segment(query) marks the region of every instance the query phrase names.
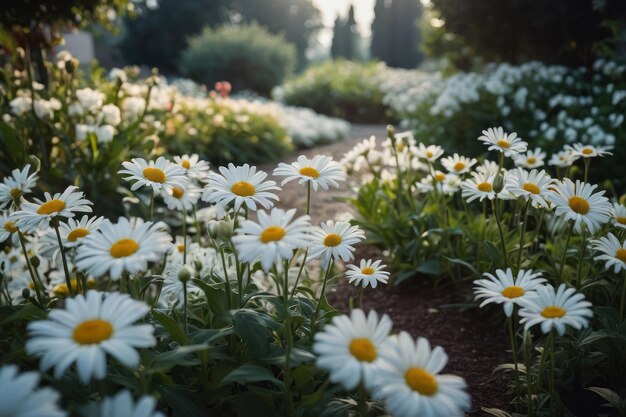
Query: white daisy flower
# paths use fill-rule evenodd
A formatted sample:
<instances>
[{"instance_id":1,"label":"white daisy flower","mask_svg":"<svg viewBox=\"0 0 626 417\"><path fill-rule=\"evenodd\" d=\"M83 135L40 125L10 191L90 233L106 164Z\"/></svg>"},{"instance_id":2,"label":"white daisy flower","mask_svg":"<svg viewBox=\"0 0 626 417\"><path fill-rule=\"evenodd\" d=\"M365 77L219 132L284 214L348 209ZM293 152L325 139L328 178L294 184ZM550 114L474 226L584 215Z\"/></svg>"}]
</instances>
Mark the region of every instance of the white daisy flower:
<instances>
[{"instance_id":1,"label":"white daisy flower","mask_svg":"<svg viewBox=\"0 0 626 417\"><path fill-rule=\"evenodd\" d=\"M595 157L609 155L613 154L609 151L613 149L613 146L603 146L585 145L581 143L576 143L572 145L566 145L565 148L566 150L570 151L574 159L585 158L591 158Z\"/></svg>"},{"instance_id":2,"label":"white daisy flower","mask_svg":"<svg viewBox=\"0 0 626 417\"><path fill-rule=\"evenodd\" d=\"M386 409L396 417L462 417L470 407L470 396L466 391L467 385L463 378L454 375L440 374L447 363L448 358L444 350L439 346L432 349L427 339L420 337L415 341L407 332L402 331L396 337L391 337L386 349L382 350L380 354L381 359L376 374L376 385L373 391L374 398L383 402Z\"/></svg>"},{"instance_id":3,"label":"white daisy flower","mask_svg":"<svg viewBox=\"0 0 626 417\"><path fill-rule=\"evenodd\" d=\"M70 295L70 292L66 280L64 272L57 269L49 272L50 283L47 287L49 292L56 297L64 298ZM75 294L79 288L79 283L76 277L72 276L70 280L70 285ZM96 281L93 277L89 277L86 279L87 289L95 289L97 285ZM69 269L73 275L76 271L74 265L70 264Z\"/></svg>"},{"instance_id":4,"label":"white daisy flower","mask_svg":"<svg viewBox=\"0 0 626 417\"><path fill-rule=\"evenodd\" d=\"M183 187L175 186L162 190L162 196L167 207L171 210L183 211L183 207L189 213L197 203L202 193L201 188L197 186L190 181Z\"/></svg>"},{"instance_id":5,"label":"white daisy flower","mask_svg":"<svg viewBox=\"0 0 626 417\"><path fill-rule=\"evenodd\" d=\"M476 172L472 172L472 178L467 178L461 183L462 197L467 199L467 202L471 202L477 199L482 202L486 198L490 200L494 199L496 196L493 185L496 175L487 176L487 175Z\"/></svg>"},{"instance_id":6,"label":"white daisy flower","mask_svg":"<svg viewBox=\"0 0 626 417\"><path fill-rule=\"evenodd\" d=\"M613 204L613 224L614 226L622 229L626 229L626 206L618 202Z\"/></svg>"},{"instance_id":7,"label":"white daisy flower","mask_svg":"<svg viewBox=\"0 0 626 417\"><path fill-rule=\"evenodd\" d=\"M78 221L73 218L68 219L66 223L59 223L59 229L62 240L65 247L74 247L80 244L83 238L97 231L104 222L108 222L108 220L103 217L90 217L85 215Z\"/></svg>"},{"instance_id":8,"label":"white daisy flower","mask_svg":"<svg viewBox=\"0 0 626 417\"><path fill-rule=\"evenodd\" d=\"M182 307L184 296L184 285L178 276L183 268L187 268L190 272L195 269L190 265L184 265L182 263L168 263L163 273L164 278L160 300L171 306L178 304L179 307ZM196 296L201 294L201 289L195 285L192 281L187 281L187 288L188 296Z\"/></svg>"},{"instance_id":9,"label":"white daisy flower","mask_svg":"<svg viewBox=\"0 0 626 417\"><path fill-rule=\"evenodd\" d=\"M534 207L550 208L546 197L550 191L553 181L544 170L538 171L534 168L530 173L522 168L509 171L506 177L507 189L516 197L523 197L527 202L530 198Z\"/></svg>"},{"instance_id":10,"label":"white daisy flower","mask_svg":"<svg viewBox=\"0 0 626 417\"><path fill-rule=\"evenodd\" d=\"M503 304L504 311L507 317L511 317L513 311L514 305L520 305L520 300L527 296L546 281L540 272L535 273L531 270L520 270L514 278L511 268L507 268L506 271L499 269L495 271L495 275L488 273L482 274L489 279L482 279L474 281L475 286L474 291L476 300L483 298L485 299L480 305L481 308L489 303Z\"/></svg>"},{"instance_id":11,"label":"white daisy flower","mask_svg":"<svg viewBox=\"0 0 626 417\"><path fill-rule=\"evenodd\" d=\"M594 261L606 261L605 268L607 270L613 269L616 274L622 270L626 270L626 241L620 243L617 237L610 232L606 237L602 237L596 240L592 241L594 249L602 253L601 255L594 257Z\"/></svg>"},{"instance_id":12,"label":"white daisy flower","mask_svg":"<svg viewBox=\"0 0 626 417\"><path fill-rule=\"evenodd\" d=\"M296 212L296 208L286 211L274 207L269 215L264 211L258 211L258 223L251 220L245 220L232 238L241 261L253 263L260 259L263 270L267 272L275 262L292 259L294 250L305 247L309 244L310 218L307 214L292 221Z\"/></svg>"},{"instance_id":13,"label":"white daisy flower","mask_svg":"<svg viewBox=\"0 0 626 417\"><path fill-rule=\"evenodd\" d=\"M520 301L521 308L519 312L521 318L520 323L525 325L526 330L535 325L539 324L543 333L547 333L554 327L559 335L563 335L568 325L573 327L578 330L588 325L588 318L592 317L593 313L591 309L592 304L586 300L583 294L579 293L573 288L567 288L566 284L561 284L556 291L552 285L541 286L536 289L534 294L530 295Z\"/></svg>"},{"instance_id":14,"label":"white daisy flower","mask_svg":"<svg viewBox=\"0 0 626 417\"><path fill-rule=\"evenodd\" d=\"M442 147L437 145L432 145L426 146L420 142L417 147L416 154L418 157L426 160L430 162L434 162L443 155L444 151Z\"/></svg>"},{"instance_id":15,"label":"white daisy flower","mask_svg":"<svg viewBox=\"0 0 626 417\"><path fill-rule=\"evenodd\" d=\"M527 151L527 143L517 136L518 135L514 132L508 135L501 126L496 128L491 128L482 131L482 135L477 140L484 142L485 145L489 146L488 150L495 150L504 153L505 156L510 157Z\"/></svg>"},{"instance_id":16,"label":"white daisy flower","mask_svg":"<svg viewBox=\"0 0 626 417\"><path fill-rule=\"evenodd\" d=\"M459 175L469 172L470 168L478 162L474 157L470 159L455 153L453 155L442 159L441 162L448 172Z\"/></svg>"},{"instance_id":17,"label":"white daisy flower","mask_svg":"<svg viewBox=\"0 0 626 417\"><path fill-rule=\"evenodd\" d=\"M552 155L548 163L549 165L558 167L559 168L568 168L573 164L576 159L572 152L569 150L562 150Z\"/></svg>"},{"instance_id":18,"label":"white daisy flower","mask_svg":"<svg viewBox=\"0 0 626 417\"><path fill-rule=\"evenodd\" d=\"M281 182L281 186L293 180L298 180L298 184L306 184L308 181L316 192L319 185L324 190L329 190L329 184L337 188L339 187L338 181L345 181L346 176L342 169L341 165L335 161L329 156L318 155L314 156L312 160L301 154L296 161L290 164L280 163L273 173L274 176L285 176L286 178Z\"/></svg>"},{"instance_id":19,"label":"white daisy flower","mask_svg":"<svg viewBox=\"0 0 626 417\"><path fill-rule=\"evenodd\" d=\"M331 324L326 325L322 331L315 334L313 350L318 356L316 363L317 367L330 373L329 378L331 382L341 384L346 390L353 390L360 382L369 388L377 378L379 355L383 348L392 327L392 322L386 314L379 320L376 311L370 311L367 317L362 309L353 309L350 316L344 315L334 317Z\"/></svg>"},{"instance_id":20,"label":"white daisy flower","mask_svg":"<svg viewBox=\"0 0 626 417\"><path fill-rule=\"evenodd\" d=\"M150 311L149 305L134 300L127 294L88 291L86 296L80 295L65 300L65 309L51 309L48 319L32 322L28 326L29 338L26 344L26 350L29 355L42 355L40 366L43 372L54 367L54 378L60 379L72 363L76 363L76 369L80 382L86 385L92 378L103 379L106 375L107 353L111 355L124 366L135 369L139 364L141 358L135 348L146 348L156 345L153 326L148 324L132 325Z\"/></svg>"},{"instance_id":21,"label":"white daisy flower","mask_svg":"<svg viewBox=\"0 0 626 417\"><path fill-rule=\"evenodd\" d=\"M335 222L331 220L325 223L321 223L320 227L314 229L312 233L309 256L311 260L321 256L321 263L323 268L328 267L331 257L336 260L340 259L345 262L347 262L353 259L354 245L358 243L364 239L364 233L356 226L352 226L346 222Z\"/></svg>"},{"instance_id":22,"label":"white daisy flower","mask_svg":"<svg viewBox=\"0 0 626 417\"><path fill-rule=\"evenodd\" d=\"M246 164L236 167L232 163L225 167L218 167L221 174L211 173L206 187L202 196L202 200L224 207L233 202L235 211L238 211L244 202L248 210L257 211L257 203L266 209L271 208L274 204L273 200L278 200L279 197L269 191L280 190L272 180L264 181L267 175L264 171L256 171L256 167Z\"/></svg>"},{"instance_id":23,"label":"white daisy flower","mask_svg":"<svg viewBox=\"0 0 626 417\"><path fill-rule=\"evenodd\" d=\"M0 243L2 243L9 238L13 236L12 243L17 244L19 237L17 233L19 230L15 223L10 218L10 214L6 213L0 212Z\"/></svg>"},{"instance_id":24,"label":"white daisy flower","mask_svg":"<svg viewBox=\"0 0 626 417\"><path fill-rule=\"evenodd\" d=\"M609 221L611 214L612 206L607 198L603 196L605 191L593 193L597 186L582 182L578 179L575 184L569 178L564 178L563 182L554 182L553 188L547 195L547 199L553 203L555 207L555 215L564 217L574 222L574 230L579 233L582 231L582 223L586 225L590 233L595 233L605 223Z\"/></svg>"},{"instance_id":25,"label":"white daisy flower","mask_svg":"<svg viewBox=\"0 0 626 417\"><path fill-rule=\"evenodd\" d=\"M129 390L122 390L112 397L108 397L102 400L97 406L97 410L90 408L90 416L96 415L99 417L164 417L166 415L156 410L157 402L155 398L150 396L144 395L135 403Z\"/></svg>"},{"instance_id":26,"label":"white daisy flower","mask_svg":"<svg viewBox=\"0 0 626 417\"><path fill-rule=\"evenodd\" d=\"M82 243L78 248L76 258L76 264L78 269L96 277L102 277L108 272L111 279L118 280L124 271L134 274L146 271L148 267L148 262L154 262L162 260L163 256L171 247L170 236L162 230L166 227L164 223L143 222L140 218L131 222L126 218L120 217L117 224L109 222L103 223L98 231L83 238Z\"/></svg>"},{"instance_id":27,"label":"white daisy flower","mask_svg":"<svg viewBox=\"0 0 626 417\"><path fill-rule=\"evenodd\" d=\"M40 374L36 372L29 372L19 373L19 368L15 365L10 364L0 367L0 417L65 417L67 413L59 408L58 404L60 397L58 393L49 387L37 388L40 378Z\"/></svg>"},{"instance_id":28,"label":"white daisy flower","mask_svg":"<svg viewBox=\"0 0 626 417\"><path fill-rule=\"evenodd\" d=\"M84 194L78 190L78 187L70 186L62 193L57 193L53 195L47 192L44 194L45 200L34 198L35 202L22 201L20 210L12 213L11 218L19 229L26 232L31 231L39 227L48 227L51 220L59 217L72 218L76 212L85 212L89 213L93 210L90 207L93 203L88 200L83 198Z\"/></svg>"},{"instance_id":29,"label":"white daisy flower","mask_svg":"<svg viewBox=\"0 0 626 417\"><path fill-rule=\"evenodd\" d=\"M176 186L180 187L184 187L188 180L185 174L185 170L181 167L169 161L163 157L159 157L156 161L147 161L141 158L134 158L129 162L123 162L122 165L125 169L118 171L118 174L128 175L123 178L127 181L135 181L130 190L134 191L143 186L151 187L154 193L158 193L163 187L168 188Z\"/></svg>"},{"instance_id":30,"label":"white daisy flower","mask_svg":"<svg viewBox=\"0 0 626 417\"><path fill-rule=\"evenodd\" d=\"M190 178L202 180L209 176L209 163L200 159L198 154L194 154L190 155L185 154L181 156L174 156L174 161L184 169L186 173Z\"/></svg>"},{"instance_id":31,"label":"white daisy flower","mask_svg":"<svg viewBox=\"0 0 626 417\"><path fill-rule=\"evenodd\" d=\"M366 288L369 284L373 288L377 287L378 281L386 285L389 278L390 273L383 269L388 265L381 264L382 260L368 260L362 259L359 266L353 265L347 265L346 277L348 278L350 284L354 283L355 287L361 285Z\"/></svg>"},{"instance_id":32,"label":"white daisy flower","mask_svg":"<svg viewBox=\"0 0 626 417\"><path fill-rule=\"evenodd\" d=\"M528 150L525 154L516 156L514 160L516 166L525 168L530 169L538 168L544 165L544 160L547 154L539 148L535 148L535 150Z\"/></svg>"},{"instance_id":33,"label":"white daisy flower","mask_svg":"<svg viewBox=\"0 0 626 417\"><path fill-rule=\"evenodd\" d=\"M500 172L500 168L497 162L488 160L485 160L484 162L476 167L476 172L483 174L489 177L493 175L494 176L499 174Z\"/></svg>"},{"instance_id":34,"label":"white daisy flower","mask_svg":"<svg viewBox=\"0 0 626 417\"><path fill-rule=\"evenodd\" d=\"M4 178L2 183L0 185L0 209L3 209L13 202L19 202L20 198L30 193L35 186L39 178L36 171L29 175L31 165L27 164L22 170L16 169L12 171L10 176Z\"/></svg>"}]
</instances>

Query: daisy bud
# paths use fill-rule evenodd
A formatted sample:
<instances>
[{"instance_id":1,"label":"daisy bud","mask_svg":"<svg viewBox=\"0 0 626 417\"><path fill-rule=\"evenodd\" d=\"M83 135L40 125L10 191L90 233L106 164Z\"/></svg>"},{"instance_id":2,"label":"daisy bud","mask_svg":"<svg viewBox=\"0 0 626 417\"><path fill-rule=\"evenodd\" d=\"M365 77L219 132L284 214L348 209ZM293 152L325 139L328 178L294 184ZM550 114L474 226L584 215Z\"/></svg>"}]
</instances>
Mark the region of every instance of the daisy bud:
<instances>
[{"instance_id":1,"label":"daisy bud","mask_svg":"<svg viewBox=\"0 0 626 417\"><path fill-rule=\"evenodd\" d=\"M494 178L493 187L493 189L496 194L501 192L503 190L504 186L504 179L503 175L499 174Z\"/></svg>"},{"instance_id":2,"label":"daisy bud","mask_svg":"<svg viewBox=\"0 0 626 417\"><path fill-rule=\"evenodd\" d=\"M24 288L22 291L22 297L25 299L29 299L31 295L30 294L30 290L28 288Z\"/></svg>"},{"instance_id":3,"label":"daisy bud","mask_svg":"<svg viewBox=\"0 0 626 417\"><path fill-rule=\"evenodd\" d=\"M39 257L35 255L30 258L30 261L33 267L38 268L40 265L40 261Z\"/></svg>"},{"instance_id":4,"label":"daisy bud","mask_svg":"<svg viewBox=\"0 0 626 417\"><path fill-rule=\"evenodd\" d=\"M68 72L66 73L72 74L76 68L77 64L74 59L70 59L70 60L65 61L65 70Z\"/></svg>"},{"instance_id":5,"label":"daisy bud","mask_svg":"<svg viewBox=\"0 0 626 417\"><path fill-rule=\"evenodd\" d=\"M387 135L388 137L391 141L392 145L396 146L395 145L396 140L395 133L395 129L392 125L388 125L387 128Z\"/></svg>"},{"instance_id":6,"label":"daisy bud","mask_svg":"<svg viewBox=\"0 0 626 417\"><path fill-rule=\"evenodd\" d=\"M202 270L202 266L203 266L201 262L200 261L196 259L194 262L194 266L196 271L199 272Z\"/></svg>"},{"instance_id":7,"label":"daisy bud","mask_svg":"<svg viewBox=\"0 0 626 417\"><path fill-rule=\"evenodd\" d=\"M232 237L234 229L234 224L232 221L228 220L223 220L219 221L219 236L224 239L227 240L231 238L229 237Z\"/></svg>"},{"instance_id":8,"label":"daisy bud","mask_svg":"<svg viewBox=\"0 0 626 417\"><path fill-rule=\"evenodd\" d=\"M192 272L189 267L185 266L183 266L178 274L178 279L182 282L184 283L189 281L190 280L192 276Z\"/></svg>"},{"instance_id":9,"label":"daisy bud","mask_svg":"<svg viewBox=\"0 0 626 417\"><path fill-rule=\"evenodd\" d=\"M216 220L210 220L208 223L207 227L209 235L212 239L217 239L219 235L220 222Z\"/></svg>"}]
</instances>

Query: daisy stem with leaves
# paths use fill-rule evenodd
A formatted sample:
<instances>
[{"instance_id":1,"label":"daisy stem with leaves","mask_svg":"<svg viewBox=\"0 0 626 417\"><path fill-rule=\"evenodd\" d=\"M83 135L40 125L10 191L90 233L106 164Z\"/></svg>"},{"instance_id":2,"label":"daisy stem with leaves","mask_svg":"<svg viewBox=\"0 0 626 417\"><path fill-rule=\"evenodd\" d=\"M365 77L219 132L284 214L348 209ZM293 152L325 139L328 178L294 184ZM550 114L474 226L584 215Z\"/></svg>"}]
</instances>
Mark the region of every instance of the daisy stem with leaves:
<instances>
[{"instance_id":1,"label":"daisy stem with leaves","mask_svg":"<svg viewBox=\"0 0 626 417\"><path fill-rule=\"evenodd\" d=\"M520 238L517 263L518 272L521 268L522 254L524 246L524 240L526 229L526 225L528 218L528 212L530 208L531 199L528 199L523 210L523 218L521 226Z\"/></svg>"},{"instance_id":2,"label":"daisy stem with leaves","mask_svg":"<svg viewBox=\"0 0 626 417\"><path fill-rule=\"evenodd\" d=\"M297 290L299 281L305 266L307 260L309 248L307 247L305 250L302 262L297 276L295 282L290 298L294 297ZM307 192L307 196L305 208L305 215L310 215L311 193L311 181L307 181L306 190Z\"/></svg>"},{"instance_id":3,"label":"daisy stem with leaves","mask_svg":"<svg viewBox=\"0 0 626 417\"><path fill-rule=\"evenodd\" d=\"M70 296L74 296L75 294L74 288L72 287L70 273L68 268L67 261L59 229L58 219L53 219L52 224L55 230L58 243L61 255L64 272L68 289Z\"/></svg>"},{"instance_id":4,"label":"daisy stem with leaves","mask_svg":"<svg viewBox=\"0 0 626 417\"><path fill-rule=\"evenodd\" d=\"M291 389L291 376L290 372L291 362L291 352L293 345L293 338L290 320L289 301L290 303L289 290L289 260L284 260L284 298L285 320L284 325L286 345L284 378L285 390L285 416L293 416L293 411Z\"/></svg>"},{"instance_id":5,"label":"daisy stem with leaves","mask_svg":"<svg viewBox=\"0 0 626 417\"><path fill-rule=\"evenodd\" d=\"M566 261L567 251L569 243L574 227L574 222L571 222L570 227L568 231L562 255L558 274L560 282L563 282L563 274Z\"/></svg>"},{"instance_id":6,"label":"daisy stem with leaves","mask_svg":"<svg viewBox=\"0 0 626 417\"><path fill-rule=\"evenodd\" d=\"M21 231L18 231L19 238L21 245L22 249L33 285L35 289L38 301L41 305L42 301L41 287L34 273L33 268L30 261L26 247L24 237Z\"/></svg>"},{"instance_id":7,"label":"daisy stem with leaves","mask_svg":"<svg viewBox=\"0 0 626 417\"><path fill-rule=\"evenodd\" d=\"M323 281L320 296L315 310L313 315L311 319L311 325L310 332L311 344L313 340L315 329L315 323L323 300L328 279L329 279L332 268L333 262L333 257L331 256L329 260L328 264Z\"/></svg>"},{"instance_id":8,"label":"daisy stem with leaves","mask_svg":"<svg viewBox=\"0 0 626 417\"><path fill-rule=\"evenodd\" d=\"M506 247L506 243L504 239L504 236L502 228L501 221L495 202L495 198L491 200L492 211L495 217L500 238L501 246L503 254L504 266L506 269L508 266L508 260Z\"/></svg>"},{"instance_id":9,"label":"daisy stem with leaves","mask_svg":"<svg viewBox=\"0 0 626 417\"><path fill-rule=\"evenodd\" d=\"M225 287L225 291L227 300L227 306L230 311L232 304L232 294L229 279L227 265L225 256L224 249L222 245L218 245L217 241L213 238L213 245L217 248L219 248L220 257L221 259L224 276Z\"/></svg>"}]
</instances>

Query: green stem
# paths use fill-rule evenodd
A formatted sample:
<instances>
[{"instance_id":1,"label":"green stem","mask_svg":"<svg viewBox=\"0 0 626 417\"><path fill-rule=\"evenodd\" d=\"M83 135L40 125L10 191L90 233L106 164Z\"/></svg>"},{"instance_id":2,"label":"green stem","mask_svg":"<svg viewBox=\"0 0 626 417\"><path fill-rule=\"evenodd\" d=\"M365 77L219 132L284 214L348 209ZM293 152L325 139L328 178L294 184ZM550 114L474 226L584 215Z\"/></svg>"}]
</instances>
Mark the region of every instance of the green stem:
<instances>
[{"instance_id":1,"label":"green stem","mask_svg":"<svg viewBox=\"0 0 626 417\"><path fill-rule=\"evenodd\" d=\"M625 317L624 316L625 309L626 295L626 270L622 270L623 277L622 290L620 304L620 318L622 321Z\"/></svg>"},{"instance_id":2,"label":"green stem","mask_svg":"<svg viewBox=\"0 0 626 417\"><path fill-rule=\"evenodd\" d=\"M517 264L518 272L521 268L521 263L522 255L524 244L524 237L526 230L526 225L528 217L528 213L531 201L531 199L529 198L524 208L523 221L522 221L520 237L519 249L518 254Z\"/></svg>"},{"instance_id":3,"label":"green stem","mask_svg":"<svg viewBox=\"0 0 626 417\"><path fill-rule=\"evenodd\" d=\"M491 200L492 210L496 219L496 221L499 233L503 255L504 263L504 267L507 268L508 266L508 259L506 247L506 241L505 243L500 217L496 208L495 202L495 198Z\"/></svg>"},{"instance_id":4,"label":"green stem","mask_svg":"<svg viewBox=\"0 0 626 417\"><path fill-rule=\"evenodd\" d=\"M519 396L521 392L520 376L518 366L518 354L517 339L516 341L513 319L514 315L515 317L515 312L513 312L513 317L508 317L507 322L508 320L508 327L513 357L515 373L516 380L516 384L517 396Z\"/></svg>"},{"instance_id":5,"label":"green stem","mask_svg":"<svg viewBox=\"0 0 626 417\"><path fill-rule=\"evenodd\" d=\"M71 284L71 279L68 267L64 249L61 238L57 219L53 219L52 223L55 230L61 254L63 267L67 285L70 296L74 296L75 294L74 289Z\"/></svg>"},{"instance_id":6,"label":"green stem","mask_svg":"<svg viewBox=\"0 0 626 417\"><path fill-rule=\"evenodd\" d=\"M186 265L187 255L187 231L186 212L186 208L183 203L182 218L182 222L183 244L184 248L183 253L183 265Z\"/></svg>"},{"instance_id":7,"label":"green stem","mask_svg":"<svg viewBox=\"0 0 626 417\"><path fill-rule=\"evenodd\" d=\"M311 320L310 335L311 343L312 343L315 331L315 323L317 319L322 301L323 301L326 287L332 268L333 262L333 258L331 255L325 274L323 281L320 297L318 301L317 305Z\"/></svg>"},{"instance_id":8,"label":"green stem","mask_svg":"<svg viewBox=\"0 0 626 417\"><path fill-rule=\"evenodd\" d=\"M548 341L550 356L550 367L549 382L549 386L551 402L551 410L554 403L555 392L554 387L554 361L555 363L554 356L554 335L556 329L552 328L549 337Z\"/></svg>"},{"instance_id":9,"label":"green stem","mask_svg":"<svg viewBox=\"0 0 626 417\"><path fill-rule=\"evenodd\" d=\"M367 417L368 415L367 394L367 392L363 384L359 384L358 391L359 395L358 408L360 417Z\"/></svg>"},{"instance_id":10,"label":"green stem","mask_svg":"<svg viewBox=\"0 0 626 417\"><path fill-rule=\"evenodd\" d=\"M571 222L570 228L569 228L565 243L565 244L562 255L560 265L559 272L558 276L560 281L563 282L563 275L566 259L567 251L569 243L573 230L574 226L574 222Z\"/></svg>"},{"instance_id":11,"label":"green stem","mask_svg":"<svg viewBox=\"0 0 626 417\"><path fill-rule=\"evenodd\" d=\"M154 202L155 199L154 190L152 190L150 198L149 209L149 221L153 221Z\"/></svg>"},{"instance_id":12,"label":"green stem","mask_svg":"<svg viewBox=\"0 0 626 417\"><path fill-rule=\"evenodd\" d=\"M584 182L586 183L588 180L588 173L591 161L590 158L584 158Z\"/></svg>"},{"instance_id":13,"label":"green stem","mask_svg":"<svg viewBox=\"0 0 626 417\"><path fill-rule=\"evenodd\" d=\"M42 299L41 288L38 282L34 273L33 268L30 261L26 247L24 237L21 231L18 231L19 238L28 269L36 292L37 298L39 303L42 304Z\"/></svg>"},{"instance_id":14,"label":"green stem","mask_svg":"<svg viewBox=\"0 0 626 417\"><path fill-rule=\"evenodd\" d=\"M363 309L363 301L365 285L361 285L359 289L359 295L358 308Z\"/></svg>"},{"instance_id":15,"label":"green stem","mask_svg":"<svg viewBox=\"0 0 626 417\"><path fill-rule=\"evenodd\" d=\"M583 231L583 240L580 248L579 255L579 260L577 268L576 281L576 287L579 292L582 285L582 275L581 277L582 265L584 260L584 256L586 248L587 230L586 230L583 225L584 230Z\"/></svg>"},{"instance_id":16,"label":"green stem","mask_svg":"<svg viewBox=\"0 0 626 417\"><path fill-rule=\"evenodd\" d=\"M286 351L284 375L285 393L285 415L289 416L293 415L291 387L291 376L290 372L291 364L291 352L293 344L293 336L290 322L289 299L289 283L288 279L289 269L289 262L287 259L284 263L284 291L283 298L284 296L285 319L284 325L286 342Z\"/></svg>"},{"instance_id":17,"label":"green stem","mask_svg":"<svg viewBox=\"0 0 626 417\"><path fill-rule=\"evenodd\" d=\"M224 250L220 245L219 250L223 269L225 284L225 290L227 298L227 304L229 311L232 306L232 293L230 285L227 267ZM217 243L214 239L214 245L217 246Z\"/></svg>"},{"instance_id":18,"label":"green stem","mask_svg":"<svg viewBox=\"0 0 626 417\"><path fill-rule=\"evenodd\" d=\"M304 252L304 256L297 276L295 282L293 289L291 293L290 299L294 297L297 290L298 284L306 263L308 255L308 246ZM309 215L310 211L311 199L311 181L307 181L306 189L307 195L305 209L305 215Z\"/></svg>"},{"instance_id":19,"label":"green stem","mask_svg":"<svg viewBox=\"0 0 626 417\"><path fill-rule=\"evenodd\" d=\"M183 281L183 296L184 308L183 312L184 330L187 335L188 333L188 298L187 281Z\"/></svg>"},{"instance_id":20,"label":"green stem","mask_svg":"<svg viewBox=\"0 0 626 417\"><path fill-rule=\"evenodd\" d=\"M528 416L533 417L534 413L532 397L533 389L533 385L531 367L531 362L532 342L530 333L524 330L524 360L526 371L527 400Z\"/></svg>"}]
</instances>

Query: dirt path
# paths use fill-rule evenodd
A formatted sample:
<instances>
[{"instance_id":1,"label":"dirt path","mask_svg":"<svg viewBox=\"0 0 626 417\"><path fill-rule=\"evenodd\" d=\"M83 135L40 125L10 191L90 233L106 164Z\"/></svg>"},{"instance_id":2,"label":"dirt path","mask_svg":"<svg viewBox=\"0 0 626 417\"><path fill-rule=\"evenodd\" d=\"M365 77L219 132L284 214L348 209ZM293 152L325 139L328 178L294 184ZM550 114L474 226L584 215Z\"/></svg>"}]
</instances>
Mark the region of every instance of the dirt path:
<instances>
[{"instance_id":1,"label":"dirt path","mask_svg":"<svg viewBox=\"0 0 626 417\"><path fill-rule=\"evenodd\" d=\"M493 320L493 311L487 312L475 309L460 310L453 308L441 308L445 305L466 303L472 296L463 290L444 286L436 288L428 280L410 280L405 284L399 286L389 285L367 290L363 309L388 314L394 322L394 332L407 331L414 337L427 337L433 345L443 346L449 356L449 362L443 373L452 373L465 377L472 400L472 407L468 416L484 415L480 407L510 409L510 397L507 393L506 381L501 374L492 374L495 366L510 360L506 350L506 331ZM328 155L339 161L347 151L360 141L374 135L380 140L386 136L386 128L382 125L353 125L350 137L341 142L298 152L283 160L289 164L302 154L310 158L316 155ZM344 212L354 213L351 206L336 199L349 196L353 193L344 184L340 188L327 191L319 191L313 195L311 211L313 225L331 219ZM293 181L284 186L279 195L280 201L276 206L287 209L296 207L300 213L304 209L306 201L305 187ZM349 313L349 300L357 298L357 289L343 280L329 290L329 303L342 312ZM370 245L362 245L357 248L357 261L362 258L381 258L381 250ZM276 165L268 164L259 168L271 174Z\"/></svg>"}]
</instances>

